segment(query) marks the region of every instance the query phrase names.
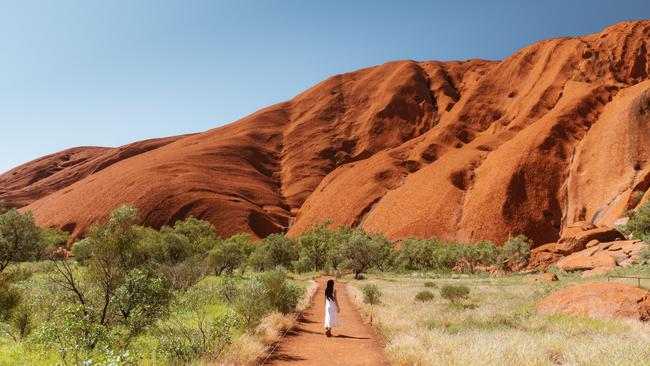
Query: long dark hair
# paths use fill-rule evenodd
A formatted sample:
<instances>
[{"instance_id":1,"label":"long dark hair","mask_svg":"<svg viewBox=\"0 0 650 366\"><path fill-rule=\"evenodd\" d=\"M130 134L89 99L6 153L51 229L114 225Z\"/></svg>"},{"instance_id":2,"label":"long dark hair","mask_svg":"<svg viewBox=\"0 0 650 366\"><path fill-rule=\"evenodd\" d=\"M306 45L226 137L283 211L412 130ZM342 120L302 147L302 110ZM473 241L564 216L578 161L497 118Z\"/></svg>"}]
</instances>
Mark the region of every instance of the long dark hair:
<instances>
[{"instance_id":1,"label":"long dark hair","mask_svg":"<svg viewBox=\"0 0 650 366\"><path fill-rule=\"evenodd\" d=\"M331 279L327 281L327 285L325 290L325 294L326 298L333 301L334 300L333 296L334 286L334 280L331 280Z\"/></svg>"}]
</instances>

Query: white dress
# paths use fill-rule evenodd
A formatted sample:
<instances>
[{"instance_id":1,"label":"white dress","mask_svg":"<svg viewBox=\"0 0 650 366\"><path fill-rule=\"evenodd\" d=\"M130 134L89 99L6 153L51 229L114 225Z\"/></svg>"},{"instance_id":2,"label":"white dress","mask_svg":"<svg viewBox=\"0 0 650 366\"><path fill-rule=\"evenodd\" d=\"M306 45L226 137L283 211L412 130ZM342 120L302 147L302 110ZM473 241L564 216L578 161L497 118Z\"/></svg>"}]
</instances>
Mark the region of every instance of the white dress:
<instances>
[{"instance_id":1,"label":"white dress","mask_svg":"<svg viewBox=\"0 0 650 366\"><path fill-rule=\"evenodd\" d=\"M331 300L326 298L325 309L325 315L324 328L330 328L339 327L341 326L337 310L337 307L335 302Z\"/></svg>"}]
</instances>

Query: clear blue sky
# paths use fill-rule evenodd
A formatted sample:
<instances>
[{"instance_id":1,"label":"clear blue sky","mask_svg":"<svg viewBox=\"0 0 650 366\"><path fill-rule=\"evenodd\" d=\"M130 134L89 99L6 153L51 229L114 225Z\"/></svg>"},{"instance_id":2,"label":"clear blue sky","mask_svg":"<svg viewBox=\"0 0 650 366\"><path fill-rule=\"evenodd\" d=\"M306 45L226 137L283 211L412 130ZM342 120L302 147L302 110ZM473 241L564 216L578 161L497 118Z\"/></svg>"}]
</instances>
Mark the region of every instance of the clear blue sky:
<instances>
[{"instance_id":1,"label":"clear blue sky","mask_svg":"<svg viewBox=\"0 0 650 366\"><path fill-rule=\"evenodd\" d=\"M397 59L440 60L478 58L501 59L522 47L545 38L589 34L619 21L650 18L650 4L645 0L445 1L307 1L261 0L257 1L139 0L68 1L64 0L0 0L0 172L43 155L78 145L116 146L143 139L205 130L231 122L262 107L288 99L328 76Z\"/></svg>"}]
</instances>

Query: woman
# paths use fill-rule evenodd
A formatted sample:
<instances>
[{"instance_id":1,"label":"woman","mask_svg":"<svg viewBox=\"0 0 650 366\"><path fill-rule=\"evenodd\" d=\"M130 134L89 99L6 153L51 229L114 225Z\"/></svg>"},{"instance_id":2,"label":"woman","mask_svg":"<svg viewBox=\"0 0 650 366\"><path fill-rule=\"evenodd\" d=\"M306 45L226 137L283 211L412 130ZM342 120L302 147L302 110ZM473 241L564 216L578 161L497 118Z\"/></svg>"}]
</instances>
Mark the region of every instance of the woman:
<instances>
[{"instance_id":1,"label":"woman","mask_svg":"<svg viewBox=\"0 0 650 366\"><path fill-rule=\"evenodd\" d=\"M331 328L341 326L338 315L339 311L339 307L336 295L336 291L334 288L334 280L328 280L327 285L325 291L325 317L324 326L326 330L325 334L329 337L332 335Z\"/></svg>"}]
</instances>

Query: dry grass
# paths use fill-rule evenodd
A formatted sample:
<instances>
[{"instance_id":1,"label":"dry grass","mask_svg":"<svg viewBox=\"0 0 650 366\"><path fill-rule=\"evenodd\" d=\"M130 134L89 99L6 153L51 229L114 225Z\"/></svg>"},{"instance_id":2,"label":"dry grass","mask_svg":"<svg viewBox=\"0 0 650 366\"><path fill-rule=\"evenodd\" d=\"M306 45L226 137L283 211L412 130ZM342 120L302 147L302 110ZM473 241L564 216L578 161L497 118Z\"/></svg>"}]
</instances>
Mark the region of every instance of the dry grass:
<instances>
[{"instance_id":1,"label":"dry grass","mask_svg":"<svg viewBox=\"0 0 650 366\"><path fill-rule=\"evenodd\" d=\"M463 284L471 288L470 299L461 305L451 305L437 294L433 302L415 302L415 295L425 288L424 283L431 279L395 275L383 277L372 277L366 281L350 284L375 283L382 292L382 304L373 306L361 303L362 296L358 292L353 297L364 315L373 317L373 325L385 341L387 354L394 365L603 365L650 365L650 325L635 321L600 321L582 318L542 315L534 312L534 304L543 296L574 281L570 278L553 284L529 284L530 277L522 276L494 279L475 277L436 279L436 284L440 287L445 284Z\"/></svg>"},{"instance_id":2,"label":"dry grass","mask_svg":"<svg viewBox=\"0 0 650 366\"><path fill-rule=\"evenodd\" d=\"M271 346L280 339L284 332L292 328L296 322L296 318L295 314L282 314L278 312L273 312L261 320L253 335L244 334L237 338L219 360L214 361L212 364L222 366L249 366L258 365L263 358L267 356ZM310 280L302 297L296 307L296 312L299 313L308 307L311 299L318 287L316 281Z\"/></svg>"}]
</instances>

